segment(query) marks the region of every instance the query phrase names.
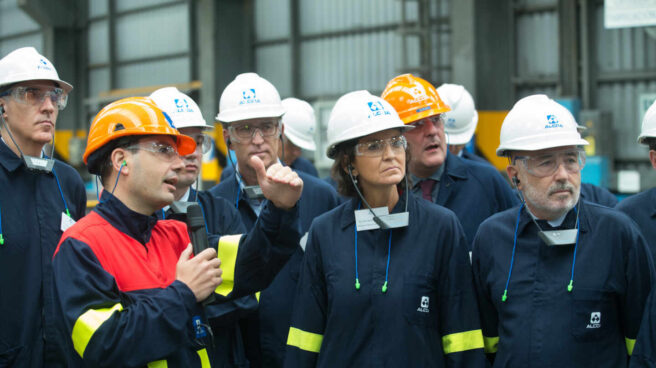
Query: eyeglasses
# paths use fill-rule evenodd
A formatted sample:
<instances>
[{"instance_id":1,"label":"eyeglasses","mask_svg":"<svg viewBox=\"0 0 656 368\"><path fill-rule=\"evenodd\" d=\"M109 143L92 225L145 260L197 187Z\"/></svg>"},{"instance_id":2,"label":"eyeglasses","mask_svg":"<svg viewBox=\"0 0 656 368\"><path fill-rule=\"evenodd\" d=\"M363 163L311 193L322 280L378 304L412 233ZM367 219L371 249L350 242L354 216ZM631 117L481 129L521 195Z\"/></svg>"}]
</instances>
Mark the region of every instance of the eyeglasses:
<instances>
[{"instance_id":1,"label":"eyeglasses","mask_svg":"<svg viewBox=\"0 0 656 368\"><path fill-rule=\"evenodd\" d=\"M188 135L195 140L197 147L200 147L203 154L207 153L211 150L213 142L211 137L208 136L204 134L200 133L201 134L192 135Z\"/></svg>"},{"instance_id":2,"label":"eyeglasses","mask_svg":"<svg viewBox=\"0 0 656 368\"><path fill-rule=\"evenodd\" d=\"M278 121L269 121L267 122L263 122L256 124L240 124L235 126L231 125L229 128L230 133L241 139L246 139L244 140L252 139L258 130L263 137L268 137L273 136L277 134L279 130L280 124Z\"/></svg>"},{"instance_id":3,"label":"eyeglasses","mask_svg":"<svg viewBox=\"0 0 656 368\"><path fill-rule=\"evenodd\" d=\"M577 149L552 153L538 156L519 156L515 158L515 161L522 161L528 172L537 177L544 177L552 175L556 172L562 163L568 173L577 173L581 171L585 165L586 159L585 151Z\"/></svg>"},{"instance_id":4,"label":"eyeglasses","mask_svg":"<svg viewBox=\"0 0 656 368\"><path fill-rule=\"evenodd\" d=\"M171 145L166 143L158 142L154 141L154 142L141 143L125 147L125 149L130 150L142 150L147 151L153 153L157 156L163 160L167 162L171 162L180 157L178 153L177 148Z\"/></svg>"},{"instance_id":5,"label":"eyeglasses","mask_svg":"<svg viewBox=\"0 0 656 368\"><path fill-rule=\"evenodd\" d=\"M405 151L407 147L407 142L404 136L397 136L382 140L377 140L366 142L356 144L355 149L355 154L359 156L363 156L372 157L382 156L386 149L386 146L390 145L389 146L395 154Z\"/></svg>"},{"instance_id":6,"label":"eyeglasses","mask_svg":"<svg viewBox=\"0 0 656 368\"><path fill-rule=\"evenodd\" d=\"M50 98L51 102L60 110L62 110L66 107L68 95L60 88L26 86L17 86L3 93L0 97L10 95L17 101L24 104L35 106L39 106L44 102L46 97Z\"/></svg>"},{"instance_id":7,"label":"eyeglasses","mask_svg":"<svg viewBox=\"0 0 656 368\"><path fill-rule=\"evenodd\" d=\"M414 126L419 129L423 127L426 124L432 124L437 128L439 128L444 125L444 121L443 114L438 114L440 115L431 116L412 123L410 125Z\"/></svg>"}]
</instances>

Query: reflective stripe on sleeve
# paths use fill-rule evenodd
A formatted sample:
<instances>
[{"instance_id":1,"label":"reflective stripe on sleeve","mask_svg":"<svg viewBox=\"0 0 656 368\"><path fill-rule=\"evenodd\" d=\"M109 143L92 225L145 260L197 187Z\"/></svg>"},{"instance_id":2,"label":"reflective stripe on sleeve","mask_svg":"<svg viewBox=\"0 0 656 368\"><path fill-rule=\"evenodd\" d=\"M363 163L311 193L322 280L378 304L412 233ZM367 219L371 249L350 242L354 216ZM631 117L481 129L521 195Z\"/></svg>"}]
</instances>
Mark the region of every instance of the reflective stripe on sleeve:
<instances>
[{"instance_id":1,"label":"reflective stripe on sleeve","mask_svg":"<svg viewBox=\"0 0 656 368\"><path fill-rule=\"evenodd\" d=\"M319 354L322 342L323 336L324 335L304 331L293 327L290 327L287 343L287 345L298 347L299 349Z\"/></svg>"},{"instance_id":2,"label":"reflective stripe on sleeve","mask_svg":"<svg viewBox=\"0 0 656 368\"><path fill-rule=\"evenodd\" d=\"M204 368L211 368L211 367L207 351L204 347L203 349L197 351L197 353L199 356L201 363L201 367Z\"/></svg>"},{"instance_id":3,"label":"reflective stripe on sleeve","mask_svg":"<svg viewBox=\"0 0 656 368\"><path fill-rule=\"evenodd\" d=\"M484 349L485 353L496 353L498 348L499 337L491 337L483 336L484 345Z\"/></svg>"},{"instance_id":4,"label":"reflective stripe on sleeve","mask_svg":"<svg viewBox=\"0 0 656 368\"><path fill-rule=\"evenodd\" d=\"M242 234L236 235L222 236L219 240L217 256L221 260L222 278L222 283L215 289L215 293L225 296L232 292L234 285L234 278L235 268L239 245L240 238L242 237Z\"/></svg>"},{"instance_id":5,"label":"reflective stripe on sleeve","mask_svg":"<svg viewBox=\"0 0 656 368\"><path fill-rule=\"evenodd\" d=\"M166 360L160 360L152 362L151 362L147 364L147 367L150 368L168 368L168 365Z\"/></svg>"},{"instance_id":6,"label":"reflective stripe on sleeve","mask_svg":"<svg viewBox=\"0 0 656 368\"><path fill-rule=\"evenodd\" d=\"M634 348L635 342L636 344L636 339L632 339L628 338L625 337L625 341L627 349L628 355L631 356Z\"/></svg>"},{"instance_id":7,"label":"reflective stripe on sleeve","mask_svg":"<svg viewBox=\"0 0 656 368\"><path fill-rule=\"evenodd\" d=\"M90 309L80 316L75 323L72 332L72 338L75 350L82 357L91 338L98 328L115 312L123 310L122 304L118 303L110 308L94 309Z\"/></svg>"},{"instance_id":8,"label":"reflective stripe on sleeve","mask_svg":"<svg viewBox=\"0 0 656 368\"><path fill-rule=\"evenodd\" d=\"M480 349L484 347L482 331L480 330L474 330L450 334L442 337L443 350L445 354L447 354L459 352L476 349Z\"/></svg>"}]
</instances>

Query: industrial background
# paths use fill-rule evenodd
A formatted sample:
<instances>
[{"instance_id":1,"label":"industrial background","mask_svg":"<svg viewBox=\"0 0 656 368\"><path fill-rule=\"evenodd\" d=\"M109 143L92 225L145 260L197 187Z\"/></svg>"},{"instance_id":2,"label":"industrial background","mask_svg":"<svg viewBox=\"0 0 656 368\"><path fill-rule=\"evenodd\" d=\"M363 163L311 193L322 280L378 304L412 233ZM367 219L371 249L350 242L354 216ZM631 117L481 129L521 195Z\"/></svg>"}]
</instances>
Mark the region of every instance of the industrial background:
<instances>
[{"instance_id":1,"label":"industrial background","mask_svg":"<svg viewBox=\"0 0 656 368\"><path fill-rule=\"evenodd\" d=\"M473 94L481 118L474 143L480 152L501 167L506 163L493 160L492 153L498 143L498 130L503 117L517 99L533 93L546 93L572 110L592 143L583 179L606 187L618 194L651 188L656 180L656 171L650 167L647 148L636 143L643 112L656 97L656 32L653 27L605 28L605 1L593 0L137 0L0 0L0 57L22 46L33 46L55 64L61 78L76 86L58 120L56 146L58 156L79 168L85 179L89 179L81 162L86 132L95 113L108 103L122 97L147 94L164 85L173 85L197 99L207 121L214 121L221 91L240 72L254 71L274 83L283 98L292 96L309 101L315 108L319 124L316 138L319 148L312 158L323 173L331 163L325 156L325 126L334 101L348 91L364 89L378 95L393 76L410 71L429 80L436 86L446 82L462 84ZM203 166L204 181L215 181L225 160L225 147L218 138L216 151Z\"/></svg>"}]
</instances>

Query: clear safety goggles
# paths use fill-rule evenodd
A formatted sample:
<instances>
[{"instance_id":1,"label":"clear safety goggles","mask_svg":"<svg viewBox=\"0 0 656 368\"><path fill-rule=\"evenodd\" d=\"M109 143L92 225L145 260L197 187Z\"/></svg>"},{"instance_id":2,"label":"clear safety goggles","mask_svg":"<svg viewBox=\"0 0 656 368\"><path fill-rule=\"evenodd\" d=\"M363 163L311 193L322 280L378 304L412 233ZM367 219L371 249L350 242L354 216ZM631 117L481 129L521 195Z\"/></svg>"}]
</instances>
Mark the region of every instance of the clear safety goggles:
<instances>
[{"instance_id":1,"label":"clear safety goggles","mask_svg":"<svg viewBox=\"0 0 656 368\"><path fill-rule=\"evenodd\" d=\"M46 98L50 98L52 104L62 111L67 105L68 94L63 91L63 89L50 86L16 86L3 93L0 97L9 95L19 102L28 105L35 106L39 106L44 102Z\"/></svg>"},{"instance_id":2,"label":"clear safety goggles","mask_svg":"<svg viewBox=\"0 0 656 368\"><path fill-rule=\"evenodd\" d=\"M232 136L235 136L241 140L249 140L253 138L255 134L259 131L262 137L268 137L273 136L278 134L280 129L280 125L281 125L279 120L270 120L272 121L267 121L255 123L238 123L233 125L231 124L228 129Z\"/></svg>"},{"instance_id":3,"label":"clear safety goggles","mask_svg":"<svg viewBox=\"0 0 656 368\"><path fill-rule=\"evenodd\" d=\"M568 173L577 173L581 171L585 165L586 159L585 152L581 149L570 149L536 156L521 156L515 157L515 162L521 161L530 174L537 177L544 177L552 175L557 171L562 164Z\"/></svg>"},{"instance_id":4,"label":"clear safety goggles","mask_svg":"<svg viewBox=\"0 0 656 368\"><path fill-rule=\"evenodd\" d=\"M444 124L444 119L443 114L439 114L437 115L431 116L414 122L410 124L418 129L421 129L424 125L428 124L432 124L435 128L441 128Z\"/></svg>"},{"instance_id":5,"label":"clear safety goggles","mask_svg":"<svg viewBox=\"0 0 656 368\"><path fill-rule=\"evenodd\" d=\"M125 149L130 150L142 150L150 152L155 154L159 158L164 161L168 162L172 162L176 159L179 159L180 157L178 153L177 148L167 143L161 142L153 141L151 142L139 143L125 147Z\"/></svg>"},{"instance_id":6,"label":"clear safety goggles","mask_svg":"<svg viewBox=\"0 0 656 368\"><path fill-rule=\"evenodd\" d=\"M207 135L202 133L197 133L199 134L189 135L196 142L197 148L200 147L203 154L207 153L211 150L213 143L213 142L212 138Z\"/></svg>"},{"instance_id":7,"label":"clear safety goggles","mask_svg":"<svg viewBox=\"0 0 656 368\"><path fill-rule=\"evenodd\" d=\"M364 142L356 144L354 149L357 156L362 156L375 157L382 156L385 151L387 146L389 146L395 154L399 153L404 152L407 147L407 142L404 136L397 136L386 139Z\"/></svg>"}]
</instances>

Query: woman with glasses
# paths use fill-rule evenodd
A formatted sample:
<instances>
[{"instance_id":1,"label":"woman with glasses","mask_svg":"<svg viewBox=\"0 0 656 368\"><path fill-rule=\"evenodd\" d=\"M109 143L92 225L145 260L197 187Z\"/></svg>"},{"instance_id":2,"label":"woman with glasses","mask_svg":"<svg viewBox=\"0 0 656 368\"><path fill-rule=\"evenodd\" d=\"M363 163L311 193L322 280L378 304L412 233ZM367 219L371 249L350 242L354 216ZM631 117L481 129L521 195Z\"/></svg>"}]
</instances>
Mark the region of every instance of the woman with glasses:
<instances>
[{"instance_id":1,"label":"woman with glasses","mask_svg":"<svg viewBox=\"0 0 656 368\"><path fill-rule=\"evenodd\" d=\"M343 95L333 108L328 125L328 156L335 160L332 171L340 192L351 199L315 220L310 230L287 342L285 367L484 367L483 341L478 319L478 310L474 294L466 241L461 227L455 215L450 211L408 194L406 143L402 133L411 127L405 126L389 103L363 90Z\"/></svg>"},{"instance_id":2,"label":"woman with glasses","mask_svg":"<svg viewBox=\"0 0 656 368\"><path fill-rule=\"evenodd\" d=\"M518 101L503 122L497 154L509 158L507 173L522 196L522 204L494 215L481 224L473 243L472 262L481 315L485 347L496 367L626 367L635 342L644 306L652 284L653 268L646 242L634 222L618 211L580 199L581 172L585 163L585 155L581 147L589 144L577 133L577 124L570 112L555 101L544 95L532 95Z\"/></svg>"}]
</instances>

